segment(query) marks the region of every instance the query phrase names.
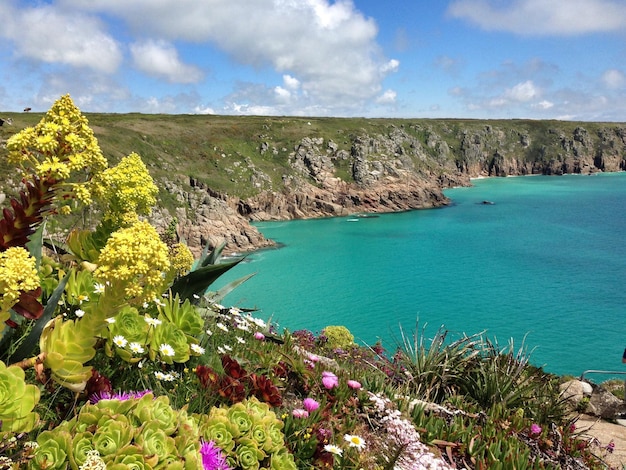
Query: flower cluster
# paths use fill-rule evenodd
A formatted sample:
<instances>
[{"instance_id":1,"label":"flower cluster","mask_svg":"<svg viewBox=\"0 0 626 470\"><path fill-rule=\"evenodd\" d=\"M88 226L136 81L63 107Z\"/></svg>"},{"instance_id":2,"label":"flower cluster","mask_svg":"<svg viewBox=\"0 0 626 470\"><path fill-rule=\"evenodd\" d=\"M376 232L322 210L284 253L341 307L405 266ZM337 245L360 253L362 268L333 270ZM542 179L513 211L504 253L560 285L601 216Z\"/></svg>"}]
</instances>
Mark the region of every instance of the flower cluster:
<instances>
[{"instance_id":1,"label":"flower cluster","mask_svg":"<svg viewBox=\"0 0 626 470\"><path fill-rule=\"evenodd\" d=\"M8 159L10 163L17 164L25 171L34 171L37 176L43 178L53 178L57 180L67 180L79 172L84 172L88 180L93 174L103 171L107 166L107 162L102 153L92 130L88 125L88 121L74 104L68 94L56 101L40 122L34 127L28 127L7 140ZM83 203L91 203L90 192L87 188L91 183L71 183L74 193Z\"/></svg>"},{"instance_id":2,"label":"flower cluster","mask_svg":"<svg viewBox=\"0 0 626 470\"><path fill-rule=\"evenodd\" d=\"M32 291L38 288L40 283L37 271L35 267L36 262L23 247L12 247L0 253L0 331L4 330L4 322L10 317L9 309L17 303L22 293Z\"/></svg>"},{"instance_id":3,"label":"flower cluster","mask_svg":"<svg viewBox=\"0 0 626 470\"><path fill-rule=\"evenodd\" d=\"M387 436L383 450L385 454L394 456L398 459L394 463L394 468L399 470L442 469L446 470L451 468L446 462L432 453L425 444L421 443L419 434L411 422L403 418L398 410L393 407L391 402L388 398L369 392L370 401L373 406L374 416L380 420L380 424Z\"/></svg>"},{"instance_id":4,"label":"flower cluster","mask_svg":"<svg viewBox=\"0 0 626 470\"><path fill-rule=\"evenodd\" d=\"M123 288L127 297L136 299L139 303L153 299L159 294L163 287L163 276L169 269L170 265L167 246L161 241L157 232L148 222L139 221L127 228L123 228L113 233L100 253L96 270L93 276L101 281L108 282L115 288Z\"/></svg>"},{"instance_id":5,"label":"flower cluster","mask_svg":"<svg viewBox=\"0 0 626 470\"><path fill-rule=\"evenodd\" d=\"M213 407L209 414L197 416L201 435L206 441L212 441L225 453L228 464L231 468L240 468L244 470L249 470L263 468L270 468L278 470L296 470L296 466L292 455L285 446L284 436L282 431L283 423L269 407L266 403L261 402L254 397L227 407Z\"/></svg>"},{"instance_id":6,"label":"flower cluster","mask_svg":"<svg viewBox=\"0 0 626 470\"><path fill-rule=\"evenodd\" d=\"M194 262L194 256L186 245L178 242L169 248L169 257L171 265L171 269L174 271L176 276L181 276L189 272Z\"/></svg>"},{"instance_id":7,"label":"flower cluster","mask_svg":"<svg viewBox=\"0 0 626 470\"><path fill-rule=\"evenodd\" d=\"M123 227L136 222L139 215L149 215L156 202L157 188L145 165L138 154L132 153L125 157L114 167L109 168L97 175L94 179L94 193L103 204L105 208L104 220L110 223L115 227Z\"/></svg>"}]
</instances>

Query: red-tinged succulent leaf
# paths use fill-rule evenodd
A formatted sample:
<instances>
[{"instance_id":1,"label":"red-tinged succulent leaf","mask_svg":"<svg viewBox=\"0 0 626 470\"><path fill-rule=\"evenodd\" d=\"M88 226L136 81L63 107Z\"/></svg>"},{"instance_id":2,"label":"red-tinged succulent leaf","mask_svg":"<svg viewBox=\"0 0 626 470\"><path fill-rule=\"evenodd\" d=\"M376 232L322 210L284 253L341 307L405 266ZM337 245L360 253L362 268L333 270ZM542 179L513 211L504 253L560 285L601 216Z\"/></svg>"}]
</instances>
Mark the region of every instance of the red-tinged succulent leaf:
<instances>
[{"instance_id":1,"label":"red-tinged succulent leaf","mask_svg":"<svg viewBox=\"0 0 626 470\"><path fill-rule=\"evenodd\" d=\"M215 371L209 367L203 365L199 365L196 369L196 373L203 387L207 388L208 387L216 387L219 381L219 376L216 371Z\"/></svg>"},{"instance_id":2,"label":"red-tinged succulent leaf","mask_svg":"<svg viewBox=\"0 0 626 470\"><path fill-rule=\"evenodd\" d=\"M221 360L225 373L230 377L234 379L241 379L245 378L248 374L247 373L236 360L232 358L228 355L224 355Z\"/></svg>"},{"instance_id":3,"label":"red-tinged succulent leaf","mask_svg":"<svg viewBox=\"0 0 626 470\"><path fill-rule=\"evenodd\" d=\"M277 407L282 404L282 396L278 388L266 376L262 375L251 374L250 376L253 387L254 394L259 400L269 404L270 406Z\"/></svg>"},{"instance_id":4,"label":"red-tinged succulent leaf","mask_svg":"<svg viewBox=\"0 0 626 470\"><path fill-rule=\"evenodd\" d=\"M29 319L38 319L43 314L44 308L38 299L41 295L41 288L39 287L31 292L22 292L18 301L12 308L17 313Z\"/></svg>"}]
</instances>

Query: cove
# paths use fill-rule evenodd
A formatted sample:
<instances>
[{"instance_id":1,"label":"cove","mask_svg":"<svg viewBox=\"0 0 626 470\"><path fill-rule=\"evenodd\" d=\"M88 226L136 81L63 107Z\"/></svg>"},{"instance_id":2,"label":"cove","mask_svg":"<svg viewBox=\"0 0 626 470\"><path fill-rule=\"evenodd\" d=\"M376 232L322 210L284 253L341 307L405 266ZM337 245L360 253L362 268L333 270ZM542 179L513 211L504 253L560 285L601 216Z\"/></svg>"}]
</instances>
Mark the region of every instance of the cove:
<instances>
[{"instance_id":1,"label":"cove","mask_svg":"<svg viewBox=\"0 0 626 470\"><path fill-rule=\"evenodd\" d=\"M307 329L317 333L326 325L346 325L355 336L356 342L371 344L379 340L392 353L400 342L400 326L408 335L425 325L427 337L443 326L453 338L483 332L504 347L511 338L517 347L525 346L531 354L531 362L552 373L579 375L586 369L626 370L620 359L626 343L624 323L626 259L626 216L626 173L611 173L588 176L492 178L474 181L474 187L446 190L452 204L445 208L389 214L371 218L339 218L256 223L263 235L280 243L280 248L255 252L211 287L216 290L227 282L253 272L257 274L226 297L224 304L260 309L256 314L290 330Z\"/></svg>"}]
</instances>

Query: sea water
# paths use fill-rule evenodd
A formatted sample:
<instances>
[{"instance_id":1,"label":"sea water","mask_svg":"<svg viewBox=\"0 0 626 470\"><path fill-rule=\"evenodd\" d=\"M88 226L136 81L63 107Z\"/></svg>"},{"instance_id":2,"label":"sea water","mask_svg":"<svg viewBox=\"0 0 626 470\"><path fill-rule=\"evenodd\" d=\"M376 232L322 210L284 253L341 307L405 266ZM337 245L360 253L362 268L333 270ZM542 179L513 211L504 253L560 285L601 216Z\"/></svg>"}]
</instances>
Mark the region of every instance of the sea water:
<instances>
[{"instance_id":1,"label":"sea water","mask_svg":"<svg viewBox=\"0 0 626 470\"><path fill-rule=\"evenodd\" d=\"M522 348L530 354L531 362L551 373L576 375L590 369L626 371L620 360L626 343L626 214L626 173L583 176L495 178L475 180L473 187L446 190L452 204L448 207L382 215L371 218L346 217L256 224L263 235L276 241L280 247L253 253L211 288L250 273L257 274L226 297L222 303L260 310L256 314L290 330L307 329L317 333L327 325L344 325L353 333L358 344L372 344L380 340L387 351L395 351L403 337L423 332L428 339L443 327L453 339L482 332L503 347L512 341L516 350Z\"/></svg>"}]
</instances>

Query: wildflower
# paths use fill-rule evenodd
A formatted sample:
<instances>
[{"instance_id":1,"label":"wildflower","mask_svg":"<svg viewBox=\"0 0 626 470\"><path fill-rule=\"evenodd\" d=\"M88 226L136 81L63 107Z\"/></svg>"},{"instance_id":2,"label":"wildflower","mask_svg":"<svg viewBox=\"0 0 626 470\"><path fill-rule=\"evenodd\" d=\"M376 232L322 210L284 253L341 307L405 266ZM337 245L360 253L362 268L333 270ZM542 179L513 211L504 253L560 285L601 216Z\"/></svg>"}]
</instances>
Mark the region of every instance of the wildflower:
<instances>
[{"instance_id":1,"label":"wildflower","mask_svg":"<svg viewBox=\"0 0 626 470\"><path fill-rule=\"evenodd\" d=\"M160 371L155 371L154 374L157 379L162 381L169 382L176 380L177 376L177 374L173 373L164 373Z\"/></svg>"},{"instance_id":2,"label":"wildflower","mask_svg":"<svg viewBox=\"0 0 626 470\"><path fill-rule=\"evenodd\" d=\"M213 332L209 329L207 329L206 332L207 336L212 336Z\"/></svg>"},{"instance_id":3,"label":"wildflower","mask_svg":"<svg viewBox=\"0 0 626 470\"><path fill-rule=\"evenodd\" d=\"M247 322L237 322L237 329L241 330L242 331L246 331L246 332L250 330L249 325Z\"/></svg>"},{"instance_id":4,"label":"wildflower","mask_svg":"<svg viewBox=\"0 0 626 470\"><path fill-rule=\"evenodd\" d=\"M227 326L220 322L219 322L215 324L217 327L225 332L228 332L229 330Z\"/></svg>"},{"instance_id":5,"label":"wildflower","mask_svg":"<svg viewBox=\"0 0 626 470\"><path fill-rule=\"evenodd\" d=\"M136 354L143 354L145 351L142 345L136 342L131 342L133 343L130 343L129 347L132 352Z\"/></svg>"},{"instance_id":6,"label":"wildflower","mask_svg":"<svg viewBox=\"0 0 626 470\"><path fill-rule=\"evenodd\" d=\"M320 360L319 356L315 355L316 354L309 353L307 357L309 361L313 362L314 363L318 362Z\"/></svg>"},{"instance_id":7,"label":"wildflower","mask_svg":"<svg viewBox=\"0 0 626 470\"><path fill-rule=\"evenodd\" d=\"M361 383L357 381L353 380L348 380L347 383L348 387L355 390L361 389L362 387Z\"/></svg>"},{"instance_id":8,"label":"wildflower","mask_svg":"<svg viewBox=\"0 0 626 470\"><path fill-rule=\"evenodd\" d=\"M245 344L247 342L241 337L237 336L236 338L237 342L241 344Z\"/></svg>"},{"instance_id":9,"label":"wildflower","mask_svg":"<svg viewBox=\"0 0 626 470\"><path fill-rule=\"evenodd\" d=\"M229 313L232 315L240 315L240 311L239 309L235 307L231 307L229 310Z\"/></svg>"},{"instance_id":10,"label":"wildflower","mask_svg":"<svg viewBox=\"0 0 626 470\"><path fill-rule=\"evenodd\" d=\"M226 354L226 350L223 347L219 346L217 348L218 353L223 355Z\"/></svg>"},{"instance_id":11,"label":"wildflower","mask_svg":"<svg viewBox=\"0 0 626 470\"><path fill-rule=\"evenodd\" d=\"M607 446L605 448L608 453L613 453L615 449L615 443L612 439Z\"/></svg>"},{"instance_id":12,"label":"wildflower","mask_svg":"<svg viewBox=\"0 0 626 470\"><path fill-rule=\"evenodd\" d=\"M227 463L226 456L223 454L221 449L212 441L207 442L205 441L201 441L200 455L202 455L202 464L204 470L231 470Z\"/></svg>"},{"instance_id":13,"label":"wildflower","mask_svg":"<svg viewBox=\"0 0 626 470\"><path fill-rule=\"evenodd\" d=\"M106 470L106 465L100 456L99 452L93 448L85 453L87 457L83 464L79 466L79 470Z\"/></svg>"},{"instance_id":14,"label":"wildflower","mask_svg":"<svg viewBox=\"0 0 626 470\"><path fill-rule=\"evenodd\" d=\"M166 375L163 372L159 371L155 371L154 373L155 377L159 380L164 380Z\"/></svg>"},{"instance_id":15,"label":"wildflower","mask_svg":"<svg viewBox=\"0 0 626 470\"><path fill-rule=\"evenodd\" d=\"M155 228L146 221L138 221L128 227L117 230L108 239L98 258L98 267L93 275L101 280L108 281L117 286L123 287L125 295L131 298L136 298L138 303L155 297L156 292L162 288L162 274L169 270L168 248L161 240Z\"/></svg>"},{"instance_id":16,"label":"wildflower","mask_svg":"<svg viewBox=\"0 0 626 470\"><path fill-rule=\"evenodd\" d=\"M17 303L22 293L33 291L39 287L39 277L36 268L36 260L23 247L11 247L0 254L0 312L6 312ZM8 312L5 317L0 321L4 322L9 317Z\"/></svg>"},{"instance_id":17,"label":"wildflower","mask_svg":"<svg viewBox=\"0 0 626 470\"><path fill-rule=\"evenodd\" d=\"M113 317L108 317L110 318L106 318L105 321L110 324L116 323L115 322L115 318Z\"/></svg>"},{"instance_id":18,"label":"wildflower","mask_svg":"<svg viewBox=\"0 0 626 470\"><path fill-rule=\"evenodd\" d=\"M292 412L293 417L298 418L305 418L309 417L309 413L307 410L303 409L294 409Z\"/></svg>"},{"instance_id":19,"label":"wildflower","mask_svg":"<svg viewBox=\"0 0 626 470\"><path fill-rule=\"evenodd\" d=\"M358 448L356 449L360 451L364 449L366 445L364 440L359 436L355 435L345 434L344 436L344 440L350 444L348 446Z\"/></svg>"},{"instance_id":20,"label":"wildflower","mask_svg":"<svg viewBox=\"0 0 626 470\"><path fill-rule=\"evenodd\" d=\"M167 357L171 357L175 356L175 352L171 345L165 343L160 345L159 350L159 351L162 355Z\"/></svg>"},{"instance_id":21,"label":"wildflower","mask_svg":"<svg viewBox=\"0 0 626 470\"><path fill-rule=\"evenodd\" d=\"M266 328L267 325L265 321L261 319L255 318L249 315L246 318L260 328Z\"/></svg>"},{"instance_id":22,"label":"wildflower","mask_svg":"<svg viewBox=\"0 0 626 470\"><path fill-rule=\"evenodd\" d=\"M224 345L223 348L227 351L232 352L232 347L228 345Z\"/></svg>"},{"instance_id":23,"label":"wildflower","mask_svg":"<svg viewBox=\"0 0 626 470\"><path fill-rule=\"evenodd\" d=\"M162 321L158 319L152 317L146 314L144 318L145 322L149 325L155 327L163 323L162 322Z\"/></svg>"},{"instance_id":24,"label":"wildflower","mask_svg":"<svg viewBox=\"0 0 626 470\"><path fill-rule=\"evenodd\" d=\"M190 346L191 350L195 353L201 355L205 353L205 348L204 348L197 344L193 343Z\"/></svg>"},{"instance_id":25,"label":"wildflower","mask_svg":"<svg viewBox=\"0 0 626 470\"><path fill-rule=\"evenodd\" d=\"M259 332L255 332L254 337L256 339L260 341L263 341L265 339L265 335L263 333Z\"/></svg>"},{"instance_id":26,"label":"wildflower","mask_svg":"<svg viewBox=\"0 0 626 470\"><path fill-rule=\"evenodd\" d=\"M538 425L534 423L530 426L530 434L533 435L538 435L542 432L542 428Z\"/></svg>"},{"instance_id":27,"label":"wildflower","mask_svg":"<svg viewBox=\"0 0 626 470\"><path fill-rule=\"evenodd\" d=\"M310 412L312 412L318 409L320 405L317 401L311 398L305 398L303 401L303 405L306 410Z\"/></svg>"},{"instance_id":28,"label":"wildflower","mask_svg":"<svg viewBox=\"0 0 626 470\"><path fill-rule=\"evenodd\" d=\"M157 298L154 298L153 301L156 305L160 307L164 307L166 305L165 302Z\"/></svg>"},{"instance_id":29,"label":"wildflower","mask_svg":"<svg viewBox=\"0 0 626 470\"><path fill-rule=\"evenodd\" d=\"M113 343L117 346L121 348L124 348L128 343L127 339L124 336L120 335L116 335L113 339Z\"/></svg>"},{"instance_id":30,"label":"wildflower","mask_svg":"<svg viewBox=\"0 0 626 470\"><path fill-rule=\"evenodd\" d=\"M335 455L341 456L343 451L342 449L335 445L331 444L328 444L324 446L324 449L325 451Z\"/></svg>"},{"instance_id":31,"label":"wildflower","mask_svg":"<svg viewBox=\"0 0 626 470\"><path fill-rule=\"evenodd\" d=\"M82 318L85 314L85 313L82 309L78 309L75 311L75 315L79 318Z\"/></svg>"},{"instance_id":32,"label":"wildflower","mask_svg":"<svg viewBox=\"0 0 626 470\"><path fill-rule=\"evenodd\" d=\"M323 372L322 373L322 383L326 389L330 390L338 386L338 379L336 375L331 372L325 371Z\"/></svg>"},{"instance_id":33,"label":"wildflower","mask_svg":"<svg viewBox=\"0 0 626 470\"><path fill-rule=\"evenodd\" d=\"M94 293L99 294L103 294L105 291L105 284L101 283L95 283L94 286Z\"/></svg>"}]
</instances>

